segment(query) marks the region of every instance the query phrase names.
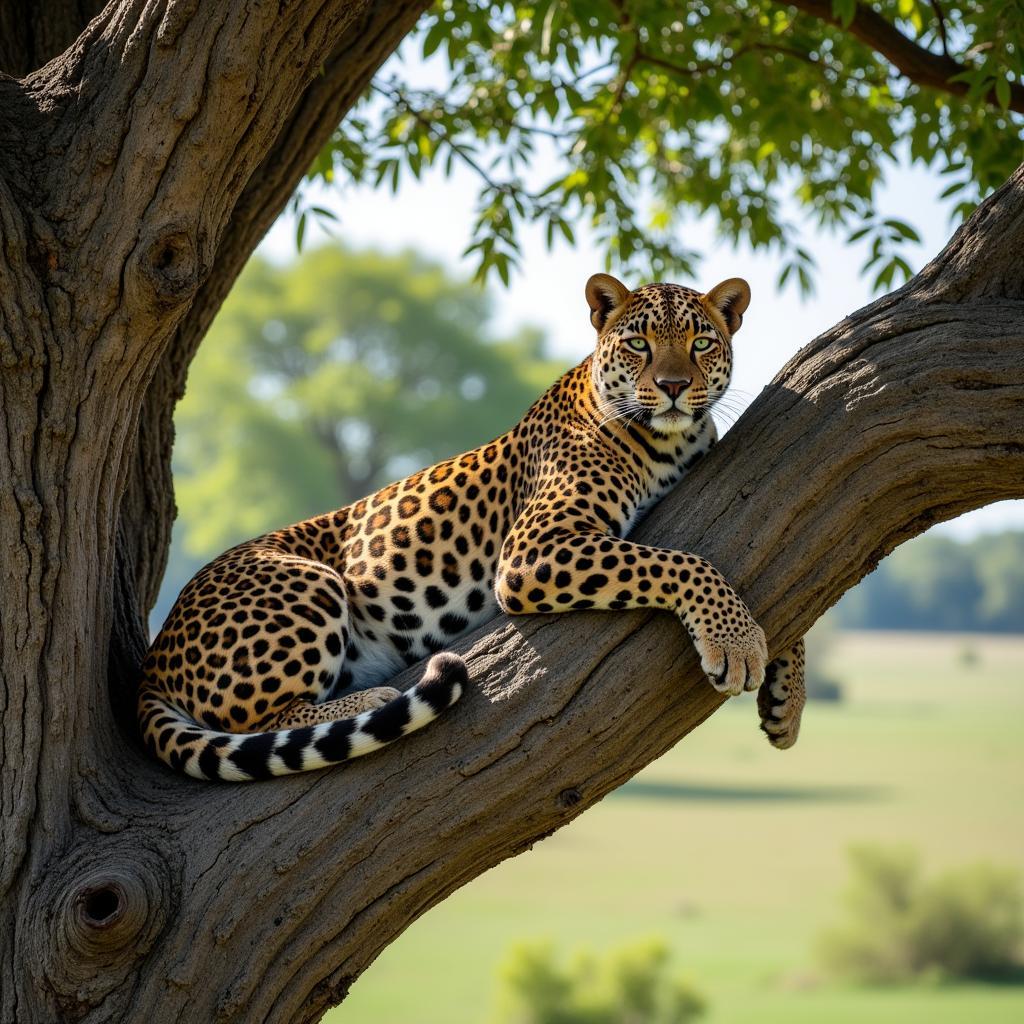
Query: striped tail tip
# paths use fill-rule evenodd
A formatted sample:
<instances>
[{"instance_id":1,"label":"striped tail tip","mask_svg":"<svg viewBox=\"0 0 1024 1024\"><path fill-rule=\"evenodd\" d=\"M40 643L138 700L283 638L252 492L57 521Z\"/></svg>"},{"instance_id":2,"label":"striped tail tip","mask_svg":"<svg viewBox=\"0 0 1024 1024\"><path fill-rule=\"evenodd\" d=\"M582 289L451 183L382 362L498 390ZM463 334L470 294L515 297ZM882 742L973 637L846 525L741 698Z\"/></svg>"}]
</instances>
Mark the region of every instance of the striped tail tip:
<instances>
[{"instance_id":1,"label":"striped tail tip","mask_svg":"<svg viewBox=\"0 0 1024 1024\"><path fill-rule=\"evenodd\" d=\"M458 701L468 684L468 670L461 656L448 652L443 652L431 658L421 679L415 686L384 706L359 716L354 720L356 727L350 739L349 756L358 756L388 744L429 724Z\"/></svg>"},{"instance_id":2,"label":"striped tail tip","mask_svg":"<svg viewBox=\"0 0 1024 1024\"><path fill-rule=\"evenodd\" d=\"M413 693L432 707L436 714L440 714L459 700L468 685L468 669L463 657L448 651L434 655L429 661L423 676L413 689Z\"/></svg>"}]
</instances>

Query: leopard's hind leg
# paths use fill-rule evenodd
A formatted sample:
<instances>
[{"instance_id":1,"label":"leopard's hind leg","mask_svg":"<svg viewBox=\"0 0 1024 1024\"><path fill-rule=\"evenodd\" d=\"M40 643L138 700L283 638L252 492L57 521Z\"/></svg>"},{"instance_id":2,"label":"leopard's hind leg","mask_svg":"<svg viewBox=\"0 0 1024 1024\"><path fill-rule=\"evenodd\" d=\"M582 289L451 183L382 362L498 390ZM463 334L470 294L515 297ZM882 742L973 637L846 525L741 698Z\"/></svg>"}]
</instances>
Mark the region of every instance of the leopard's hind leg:
<instances>
[{"instance_id":1,"label":"leopard's hind leg","mask_svg":"<svg viewBox=\"0 0 1024 1024\"><path fill-rule=\"evenodd\" d=\"M314 725L354 717L359 714L379 708L400 696L400 691L391 687L375 687L351 693L341 698L320 703L314 703L308 700L299 698L282 710L279 715L268 724L267 729L272 730Z\"/></svg>"},{"instance_id":2,"label":"leopard's hind leg","mask_svg":"<svg viewBox=\"0 0 1024 1024\"><path fill-rule=\"evenodd\" d=\"M806 701L805 678L805 646L803 638L769 664L764 682L758 693L758 707L762 728L772 745L778 749L787 749L796 743L799 734L802 712Z\"/></svg>"}]
</instances>

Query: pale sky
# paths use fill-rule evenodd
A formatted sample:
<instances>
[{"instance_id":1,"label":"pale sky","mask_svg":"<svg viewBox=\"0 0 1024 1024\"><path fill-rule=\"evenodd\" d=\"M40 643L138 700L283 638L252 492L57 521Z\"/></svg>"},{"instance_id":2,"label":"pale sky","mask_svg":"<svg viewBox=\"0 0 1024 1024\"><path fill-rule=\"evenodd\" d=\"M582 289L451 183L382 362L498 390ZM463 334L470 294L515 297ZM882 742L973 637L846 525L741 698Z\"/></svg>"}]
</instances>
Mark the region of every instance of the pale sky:
<instances>
[{"instance_id":1,"label":"pale sky","mask_svg":"<svg viewBox=\"0 0 1024 1024\"><path fill-rule=\"evenodd\" d=\"M705 254L696 281L680 281L706 290L723 278L741 275L751 284L752 302L736 340L733 392L746 406L800 347L872 298L868 280L860 274L866 247L849 247L809 225L803 240L819 266L815 295L803 300L792 285L780 292L775 284L783 261L778 253L756 255L716 241L712 224L697 221L687 233L686 245ZM420 182L406 174L396 196L386 188L348 187L317 192L315 201L339 216L334 233L352 247L373 246L388 250L412 247L440 261L456 273L471 276L475 265L460 255L468 243L478 183L469 171L458 170L447 180L440 169L425 172ZM603 256L585 230L577 230L575 246L558 241L553 251L547 251L540 228L525 231L522 267L505 290L495 276L489 286L495 296L499 327L510 328L527 321L546 330L553 352L575 362L584 357L594 340L583 295L587 277L603 268ZM924 240L910 254L915 271L941 249L951 234L947 206L937 199L947 182L928 169L893 168L877 205L880 214L900 217L916 227ZM988 506L936 528L967 538L983 531L1024 527L1024 500ZM261 255L278 262L295 258L295 222L287 214L278 221L260 247ZM315 245L325 237L310 226L305 245ZM626 279L628 286L643 283Z\"/></svg>"}]
</instances>

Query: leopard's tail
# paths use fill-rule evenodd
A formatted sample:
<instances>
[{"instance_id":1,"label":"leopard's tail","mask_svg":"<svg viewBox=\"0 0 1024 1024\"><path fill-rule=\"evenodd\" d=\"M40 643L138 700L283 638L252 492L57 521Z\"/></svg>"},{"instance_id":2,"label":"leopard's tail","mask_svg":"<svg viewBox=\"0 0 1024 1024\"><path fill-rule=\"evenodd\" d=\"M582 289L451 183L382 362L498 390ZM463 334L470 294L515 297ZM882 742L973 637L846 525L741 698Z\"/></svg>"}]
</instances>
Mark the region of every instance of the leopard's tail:
<instances>
[{"instance_id":1,"label":"leopard's tail","mask_svg":"<svg viewBox=\"0 0 1024 1024\"><path fill-rule=\"evenodd\" d=\"M143 739L152 754L174 769L203 780L247 781L282 776L322 768L374 751L432 722L459 699L467 686L468 674L464 660L451 652L434 655L417 685L383 706L351 718L311 725L257 733L235 733L213 730L200 725L156 691L143 692L138 703Z\"/></svg>"}]
</instances>

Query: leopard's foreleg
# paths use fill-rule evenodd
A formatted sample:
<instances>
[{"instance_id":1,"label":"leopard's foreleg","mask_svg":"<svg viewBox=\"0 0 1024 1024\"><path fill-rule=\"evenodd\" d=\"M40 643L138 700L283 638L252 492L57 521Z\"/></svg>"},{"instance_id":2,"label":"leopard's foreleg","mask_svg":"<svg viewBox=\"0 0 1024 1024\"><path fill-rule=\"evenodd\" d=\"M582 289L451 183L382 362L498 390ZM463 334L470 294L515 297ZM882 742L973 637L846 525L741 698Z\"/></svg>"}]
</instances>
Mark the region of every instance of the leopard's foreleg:
<instances>
[{"instance_id":1,"label":"leopard's foreleg","mask_svg":"<svg viewBox=\"0 0 1024 1024\"><path fill-rule=\"evenodd\" d=\"M655 608L673 612L685 625L697 649L704 672L718 691L731 695L759 688L764 679L768 658L765 636L741 598L709 562L695 554L644 546L612 536L584 518L568 523L543 509L529 510L518 520L503 545L495 586L498 603L508 613L552 612L574 610Z\"/></svg>"}]
</instances>

